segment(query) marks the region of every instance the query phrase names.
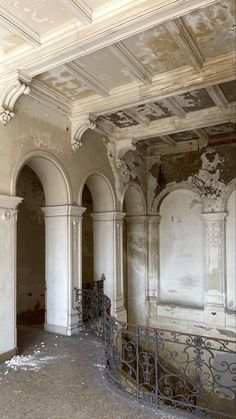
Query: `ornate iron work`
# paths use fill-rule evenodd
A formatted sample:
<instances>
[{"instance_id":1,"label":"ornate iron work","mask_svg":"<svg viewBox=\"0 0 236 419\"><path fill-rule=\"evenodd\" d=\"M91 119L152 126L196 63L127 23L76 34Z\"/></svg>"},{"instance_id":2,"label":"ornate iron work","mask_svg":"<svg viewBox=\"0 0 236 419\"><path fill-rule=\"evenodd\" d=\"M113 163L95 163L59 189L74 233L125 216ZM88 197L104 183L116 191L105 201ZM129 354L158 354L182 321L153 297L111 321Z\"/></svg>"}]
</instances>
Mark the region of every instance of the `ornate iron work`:
<instances>
[{"instance_id":1,"label":"ornate iron work","mask_svg":"<svg viewBox=\"0 0 236 419\"><path fill-rule=\"evenodd\" d=\"M91 330L104 339L107 364L107 375L124 390L134 395L138 400L151 403L159 406L163 404L183 409L200 417L222 418L234 418L236 403L236 357L234 341L219 339L179 332L129 324L118 321L110 315L111 303L108 297L98 291L98 287L94 290L76 290L77 309L79 316L79 328L83 330Z\"/></svg>"}]
</instances>

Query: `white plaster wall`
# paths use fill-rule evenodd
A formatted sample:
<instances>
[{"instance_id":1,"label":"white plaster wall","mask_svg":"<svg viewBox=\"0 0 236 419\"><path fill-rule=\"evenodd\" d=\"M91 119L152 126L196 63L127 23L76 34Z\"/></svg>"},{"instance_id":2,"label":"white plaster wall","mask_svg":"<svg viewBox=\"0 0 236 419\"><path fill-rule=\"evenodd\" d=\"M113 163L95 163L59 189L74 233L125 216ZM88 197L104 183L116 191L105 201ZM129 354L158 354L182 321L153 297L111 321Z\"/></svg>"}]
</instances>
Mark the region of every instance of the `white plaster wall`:
<instances>
[{"instance_id":1,"label":"white plaster wall","mask_svg":"<svg viewBox=\"0 0 236 419\"><path fill-rule=\"evenodd\" d=\"M176 304L203 306L203 291L204 285L203 281L202 252L202 242L201 205L199 202L199 197L194 193L188 190L177 190L170 193L163 201L160 210L161 217L160 228L160 291L161 301L170 302Z\"/></svg>"},{"instance_id":2,"label":"white plaster wall","mask_svg":"<svg viewBox=\"0 0 236 419\"><path fill-rule=\"evenodd\" d=\"M226 211L227 209L228 214L226 218L226 280L227 302L227 308L230 310L236 310L236 189L230 195L228 199L227 204Z\"/></svg>"}]
</instances>

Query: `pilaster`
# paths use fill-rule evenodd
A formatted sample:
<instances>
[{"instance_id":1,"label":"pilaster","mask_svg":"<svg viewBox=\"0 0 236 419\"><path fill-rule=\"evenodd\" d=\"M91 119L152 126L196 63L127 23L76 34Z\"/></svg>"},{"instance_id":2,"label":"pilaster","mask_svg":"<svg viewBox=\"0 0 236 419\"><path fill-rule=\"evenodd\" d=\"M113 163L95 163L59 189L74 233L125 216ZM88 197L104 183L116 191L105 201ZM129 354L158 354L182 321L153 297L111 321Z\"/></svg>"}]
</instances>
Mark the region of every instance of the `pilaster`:
<instances>
[{"instance_id":1,"label":"pilaster","mask_svg":"<svg viewBox=\"0 0 236 419\"><path fill-rule=\"evenodd\" d=\"M223 326L225 325L225 222L226 212L214 212L210 213L203 213L202 216L204 223L205 249L205 305L204 309L205 315L205 322L212 325Z\"/></svg>"}]
</instances>

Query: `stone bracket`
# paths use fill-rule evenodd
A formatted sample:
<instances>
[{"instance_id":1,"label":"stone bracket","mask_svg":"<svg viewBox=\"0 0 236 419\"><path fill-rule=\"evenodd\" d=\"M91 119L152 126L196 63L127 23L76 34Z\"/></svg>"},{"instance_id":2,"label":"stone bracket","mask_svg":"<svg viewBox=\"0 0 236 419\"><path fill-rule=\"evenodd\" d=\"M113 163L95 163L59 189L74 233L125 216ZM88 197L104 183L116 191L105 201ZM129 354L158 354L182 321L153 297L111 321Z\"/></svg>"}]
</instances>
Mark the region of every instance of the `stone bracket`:
<instances>
[{"instance_id":1,"label":"stone bracket","mask_svg":"<svg viewBox=\"0 0 236 419\"><path fill-rule=\"evenodd\" d=\"M71 143L73 152L74 151L78 151L79 149L82 145L82 140L81 142L82 137L86 130L91 129L95 129L96 124L88 119L86 119L75 125L76 128L72 130L72 141Z\"/></svg>"},{"instance_id":2,"label":"stone bracket","mask_svg":"<svg viewBox=\"0 0 236 419\"><path fill-rule=\"evenodd\" d=\"M30 92L30 87L24 83L19 80L15 84L7 87L3 93L2 97L0 100L0 121L4 126L11 121L11 119L15 116L14 109L15 104L19 97L23 94L29 94Z\"/></svg>"}]
</instances>

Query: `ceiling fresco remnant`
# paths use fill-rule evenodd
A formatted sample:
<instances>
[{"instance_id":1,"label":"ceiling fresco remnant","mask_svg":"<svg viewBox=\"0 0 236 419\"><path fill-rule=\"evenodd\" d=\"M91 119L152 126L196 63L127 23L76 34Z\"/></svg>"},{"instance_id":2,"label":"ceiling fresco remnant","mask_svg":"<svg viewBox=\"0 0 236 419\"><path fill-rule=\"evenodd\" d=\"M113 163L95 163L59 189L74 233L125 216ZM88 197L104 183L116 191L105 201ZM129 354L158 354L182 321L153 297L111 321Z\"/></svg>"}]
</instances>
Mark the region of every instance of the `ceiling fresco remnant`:
<instances>
[{"instance_id":1,"label":"ceiling fresco remnant","mask_svg":"<svg viewBox=\"0 0 236 419\"><path fill-rule=\"evenodd\" d=\"M184 110L185 112L189 112L197 110L205 109L216 105L214 103L205 89L201 89L195 91L189 92L183 93L185 94L178 95L175 97L180 105Z\"/></svg>"},{"instance_id":2,"label":"ceiling fresco remnant","mask_svg":"<svg viewBox=\"0 0 236 419\"><path fill-rule=\"evenodd\" d=\"M230 137L235 139L236 141L236 124L234 123L224 123L226 124L221 124L204 128L205 132L209 135L209 137L217 138L215 137Z\"/></svg>"},{"instance_id":3,"label":"ceiling fresco remnant","mask_svg":"<svg viewBox=\"0 0 236 419\"><path fill-rule=\"evenodd\" d=\"M114 124L118 127L120 128L124 127L128 127L136 125L139 123L129 116L127 116L124 112L120 111L119 112L112 114L110 114L103 116L104 119Z\"/></svg>"},{"instance_id":4,"label":"ceiling fresco remnant","mask_svg":"<svg viewBox=\"0 0 236 419\"><path fill-rule=\"evenodd\" d=\"M153 121L167 117L171 116L173 115L169 109L160 102L156 103L149 103L132 108L140 114L146 117L151 121Z\"/></svg>"},{"instance_id":5,"label":"ceiling fresco remnant","mask_svg":"<svg viewBox=\"0 0 236 419\"><path fill-rule=\"evenodd\" d=\"M178 68L189 64L188 62L166 28L162 25L158 25L157 27L150 29L123 41L124 44L139 61L150 73L153 77L157 74Z\"/></svg>"},{"instance_id":6,"label":"ceiling fresco remnant","mask_svg":"<svg viewBox=\"0 0 236 419\"><path fill-rule=\"evenodd\" d=\"M73 101L93 95L93 91L92 91L79 80L63 67L59 67L41 74L35 78L40 81L50 89L55 91L63 95L67 98Z\"/></svg>"},{"instance_id":7,"label":"ceiling fresco remnant","mask_svg":"<svg viewBox=\"0 0 236 419\"><path fill-rule=\"evenodd\" d=\"M211 58L228 52L234 50L235 40L235 0L224 0L201 10L197 10L183 17L188 28L195 38L205 58Z\"/></svg>"}]
</instances>

